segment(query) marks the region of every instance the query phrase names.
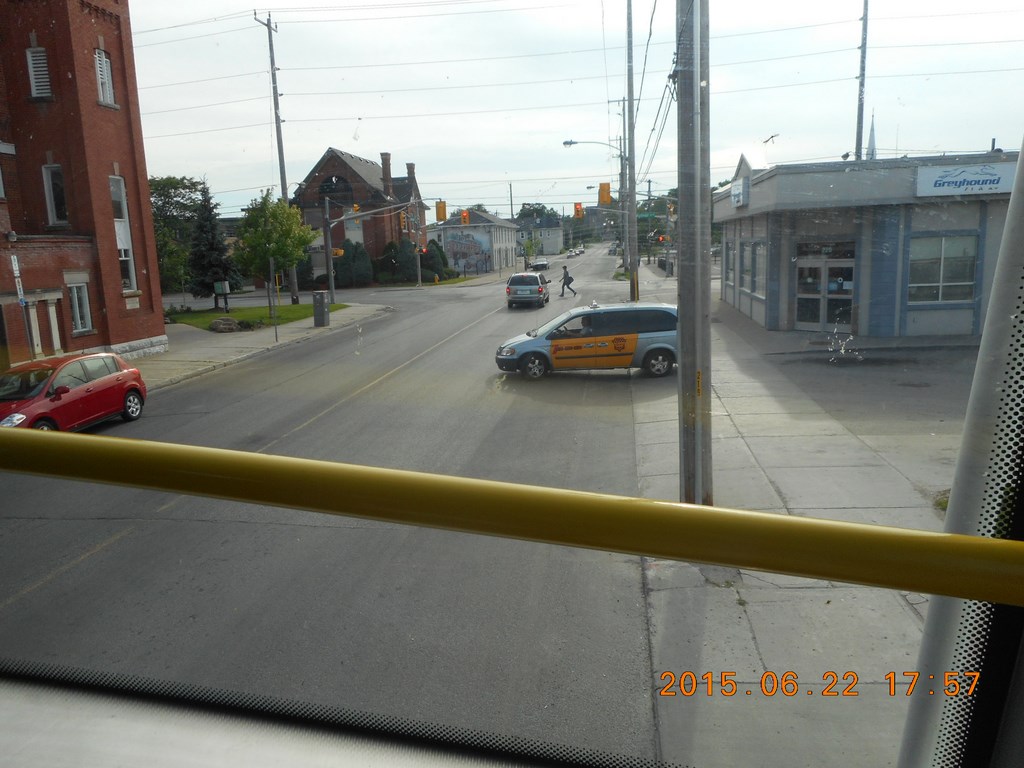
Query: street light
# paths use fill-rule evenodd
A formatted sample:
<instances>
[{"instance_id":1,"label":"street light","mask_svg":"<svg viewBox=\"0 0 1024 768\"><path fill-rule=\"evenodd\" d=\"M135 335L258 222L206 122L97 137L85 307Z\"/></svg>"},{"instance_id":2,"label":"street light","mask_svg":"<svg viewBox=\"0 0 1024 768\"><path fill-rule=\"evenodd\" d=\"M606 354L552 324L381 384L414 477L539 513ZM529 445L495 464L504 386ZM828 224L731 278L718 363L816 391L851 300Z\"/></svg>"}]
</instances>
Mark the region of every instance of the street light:
<instances>
[{"instance_id":1,"label":"street light","mask_svg":"<svg viewBox=\"0 0 1024 768\"><path fill-rule=\"evenodd\" d=\"M623 243L626 257L623 261L630 273L630 297L632 301L639 299L637 278L638 266L638 245L635 237L637 230L637 219L635 185L631 172L627 173L627 167L632 171L632 164L623 149L607 142L564 140L562 146L569 147L579 144L594 144L608 147L616 151L620 160L620 188L624 188L626 192L623 208Z\"/></svg>"}]
</instances>

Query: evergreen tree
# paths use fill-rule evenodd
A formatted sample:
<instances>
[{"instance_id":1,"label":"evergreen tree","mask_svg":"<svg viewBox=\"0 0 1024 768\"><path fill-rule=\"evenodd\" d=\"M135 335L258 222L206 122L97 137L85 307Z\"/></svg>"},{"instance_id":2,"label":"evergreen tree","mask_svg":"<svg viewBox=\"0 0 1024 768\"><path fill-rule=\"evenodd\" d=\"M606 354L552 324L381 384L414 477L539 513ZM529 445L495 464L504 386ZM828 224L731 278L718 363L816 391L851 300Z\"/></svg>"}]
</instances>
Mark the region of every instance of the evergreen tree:
<instances>
[{"instance_id":1,"label":"evergreen tree","mask_svg":"<svg viewBox=\"0 0 1024 768\"><path fill-rule=\"evenodd\" d=\"M372 266L369 254L362 243L356 243L352 245L352 270L354 278L354 285L358 287L364 287L370 285L373 280ZM348 247L345 254L349 253Z\"/></svg>"},{"instance_id":2,"label":"evergreen tree","mask_svg":"<svg viewBox=\"0 0 1024 768\"><path fill-rule=\"evenodd\" d=\"M432 240L427 243L426 253L422 259L422 267L432 271L442 279L446 277L445 270L448 265L447 258L443 250L436 241Z\"/></svg>"},{"instance_id":3,"label":"evergreen tree","mask_svg":"<svg viewBox=\"0 0 1024 768\"><path fill-rule=\"evenodd\" d=\"M417 272L417 264L416 251L415 247L411 241L407 239L403 239L399 245L397 258L398 268L398 279L404 282L416 282L418 277Z\"/></svg>"},{"instance_id":4,"label":"evergreen tree","mask_svg":"<svg viewBox=\"0 0 1024 768\"><path fill-rule=\"evenodd\" d=\"M196 218L191 240L189 266L191 274L189 288L194 297L203 298L214 295L214 282L228 281L232 290L240 288L242 284L241 277L227 253L227 247L218 225L217 203L213 202L208 185L202 182ZM214 308L219 310L219 297L215 296Z\"/></svg>"}]
</instances>

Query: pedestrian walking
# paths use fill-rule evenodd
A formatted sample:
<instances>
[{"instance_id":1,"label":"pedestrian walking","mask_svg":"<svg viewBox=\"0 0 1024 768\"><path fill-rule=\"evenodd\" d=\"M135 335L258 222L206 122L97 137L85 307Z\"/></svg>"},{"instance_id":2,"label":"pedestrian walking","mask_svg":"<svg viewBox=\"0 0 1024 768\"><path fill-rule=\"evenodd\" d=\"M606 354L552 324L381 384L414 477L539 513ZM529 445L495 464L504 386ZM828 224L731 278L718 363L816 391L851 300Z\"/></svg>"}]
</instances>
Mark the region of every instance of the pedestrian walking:
<instances>
[{"instance_id":1,"label":"pedestrian walking","mask_svg":"<svg viewBox=\"0 0 1024 768\"><path fill-rule=\"evenodd\" d=\"M560 296L563 297L566 289L570 290L575 297L577 293L571 286L574 279L568 272L567 266L563 264L563 274L561 280L562 288Z\"/></svg>"}]
</instances>

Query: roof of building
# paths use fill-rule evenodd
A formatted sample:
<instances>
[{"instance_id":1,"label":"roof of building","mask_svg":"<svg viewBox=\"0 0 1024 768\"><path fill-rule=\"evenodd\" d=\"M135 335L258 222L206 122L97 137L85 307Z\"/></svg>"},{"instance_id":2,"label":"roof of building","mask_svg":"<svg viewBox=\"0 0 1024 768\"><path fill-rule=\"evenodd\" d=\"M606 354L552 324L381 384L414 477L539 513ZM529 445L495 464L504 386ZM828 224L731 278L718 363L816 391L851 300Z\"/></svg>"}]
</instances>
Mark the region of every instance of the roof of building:
<instances>
[{"instance_id":1,"label":"roof of building","mask_svg":"<svg viewBox=\"0 0 1024 768\"><path fill-rule=\"evenodd\" d=\"M467 209L470 216L469 226L496 226L508 228L516 228L516 223L487 212L476 209ZM451 226L462 226L461 213L449 217L440 226L444 227Z\"/></svg>"}]
</instances>

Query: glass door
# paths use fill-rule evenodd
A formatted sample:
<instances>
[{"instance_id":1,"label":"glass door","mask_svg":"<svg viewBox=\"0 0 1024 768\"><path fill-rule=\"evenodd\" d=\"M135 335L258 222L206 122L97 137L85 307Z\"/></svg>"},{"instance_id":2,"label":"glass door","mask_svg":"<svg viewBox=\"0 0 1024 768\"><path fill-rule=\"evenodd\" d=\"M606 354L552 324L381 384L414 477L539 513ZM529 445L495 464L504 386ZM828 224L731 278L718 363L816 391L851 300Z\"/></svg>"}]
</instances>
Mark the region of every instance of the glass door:
<instances>
[{"instance_id":1,"label":"glass door","mask_svg":"<svg viewBox=\"0 0 1024 768\"><path fill-rule=\"evenodd\" d=\"M795 299L795 329L834 332L852 332L852 317L855 267L853 242L834 242L830 243L803 243L797 245L797 265Z\"/></svg>"},{"instance_id":2,"label":"glass door","mask_svg":"<svg viewBox=\"0 0 1024 768\"><path fill-rule=\"evenodd\" d=\"M822 326L822 278L823 268L822 264L797 266L797 275L796 318L795 327L800 330L819 330Z\"/></svg>"},{"instance_id":3,"label":"glass door","mask_svg":"<svg viewBox=\"0 0 1024 768\"><path fill-rule=\"evenodd\" d=\"M828 278L825 288L826 330L848 332L852 331L852 302L854 282L854 269L853 264L839 264L829 263L827 268L828 272Z\"/></svg>"}]
</instances>

